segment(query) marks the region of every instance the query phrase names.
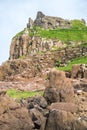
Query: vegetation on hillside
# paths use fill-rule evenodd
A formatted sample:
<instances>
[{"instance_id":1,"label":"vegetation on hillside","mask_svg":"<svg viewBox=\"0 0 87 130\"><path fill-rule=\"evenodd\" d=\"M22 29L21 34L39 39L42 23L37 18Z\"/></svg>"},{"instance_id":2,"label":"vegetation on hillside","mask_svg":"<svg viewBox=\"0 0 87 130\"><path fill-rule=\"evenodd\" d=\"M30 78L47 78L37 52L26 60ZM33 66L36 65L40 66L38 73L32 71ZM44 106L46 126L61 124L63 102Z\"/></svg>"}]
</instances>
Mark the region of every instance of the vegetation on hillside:
<instances>
[{"instance_id":1,"label":"vegetation on hillside","mask_svg":"<svg viewBox=\"0 0 87 130\"><path fill-rule=\"evenodd\" d=\"M77 20L71 20L71 28L76 29L86 29L85 23L84 19L83 21Z\"/></svg>"},{"instance_id":2,"label":"vegetation on hillside","mask_svg":"<svg viewBox=\"0 0 87 130\"><path fill-rule=\"evenodd\" d=\"M65 71L71 71L73 65L76 64L87 64L87 56L82 56L77 58L76 58L70 61L66 66L62 67L57 67L57 69ZM58 61L58 63L59 63L59 62Z\"/></svg>"},{"instance_id":3,"label":"vegetation on hillside","mask_svg":"<svg viewBox=\"0 0 87 130\"><path fill-rule=\"evenodd\" d=\"M72 20L71 23L71 27L69 28L63 28L49 29L44 29L40 27L34 26L33 28L29 29L26 30L29 32L29 36L39 36L44 37L48 39L58 39L65 42L72 41L83 41L83 42L87 41L87 27L83 21L77 20ZM15 37L17 37L25 33L26 32L25 30L27 29L24 29L24 30L18 33Z\"/></svg>"},{"instance_id":4,"label":"vegetation on hillside","mask_svg":"<svg viewBox=\"0 0 87 130\"><path fill-rule=\"evenodd\" d=\"M81 29L82 30L76 29L55 29L53 30L41 30L39 33L40 36L43 37L47 38L50 39L48 38L54 39L58 39L65 42L72 41L85 41L83 42L87 41L87 30L83 29L85 30Z\"/></svg>"},{"instance_id":5,"label":"vegetation on hillside","mask_svg":"<svg viewBox=\"0 0 87 130\"><path fill-rule=\"evenodd\" d=\"M77 20L72 20L71 23L71 27L69 28L63 28L49 29L45 29L38 27L33 27L30 31L30 35L33 36L34 35L44 37L48 39L58 39L65 42L72 41L83 41L83 42L87 41L87 27L83 21Z\"/></svg>"}]
</instances>

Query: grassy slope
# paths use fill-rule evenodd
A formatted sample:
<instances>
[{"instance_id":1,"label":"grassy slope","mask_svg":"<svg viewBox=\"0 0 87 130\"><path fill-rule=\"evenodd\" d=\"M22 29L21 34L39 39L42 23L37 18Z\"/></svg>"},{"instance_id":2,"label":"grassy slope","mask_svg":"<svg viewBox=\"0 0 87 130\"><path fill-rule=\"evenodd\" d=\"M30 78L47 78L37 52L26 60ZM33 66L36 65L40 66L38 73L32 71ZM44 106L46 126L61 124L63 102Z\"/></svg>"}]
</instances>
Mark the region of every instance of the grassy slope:
<instances>
[{"instance_id":1,"label":"grassy slope","mask_svg":"<svg viewBox=\"0 0 87 130\"><path fill-rule=\"evenodd\" d=\"M48 38L49 40L49 38L54 39L58 39L65 42L72 41L87 41L87 30L86 29L82 30L84 29L57 29L53 30L43 30L39 31L39 33L38 34L42 37Z\"/></svg>"},{"instance_id":2,"label":"grassy slope","mask_svg":"<svg viewBox=\"0 0 87 130\"><path fill-rule=\"evenodd\" d=\"M76 58L69 62L67 66L63 67L57 67L57 69L65 71L70 71L71 70L73 65L76 64L87 64L87 56L81 56L83 57Z\"/></svg>"},{"instance_id":3,"label":"grassy slope","mask_svg":"<svg viewBox=\"0 0 87 130\"><path fill-rule=\"evenodd\" d=\"M42 97L43 93L42 91L37 91L33 92L25 91L24 92L13 89L9 89L8 91L7 89L7 93L10 97L18 99L25 98L23 99L37 95L41 95Z\"/></svg>"},{"instance_id":4,"label":"grassy slope","mask_svg":"<svg viewBox=\"0 0 87 130\"><path fill-rule=\"evenodd\" d=\"M36 32L35 35L40 35L38 36L44 37L50 39L48 38L54 39L58 39L65 42L72 41L87 41L87 27L83 21L77 20L72 20L71 23L71 28L58 28L50 30L48 30L42 29L38 27L33 27L35 28L31 29L31 33L32 31L31 35L35 33L32 32L35 31Z\"/></svg>"}]
</instances>

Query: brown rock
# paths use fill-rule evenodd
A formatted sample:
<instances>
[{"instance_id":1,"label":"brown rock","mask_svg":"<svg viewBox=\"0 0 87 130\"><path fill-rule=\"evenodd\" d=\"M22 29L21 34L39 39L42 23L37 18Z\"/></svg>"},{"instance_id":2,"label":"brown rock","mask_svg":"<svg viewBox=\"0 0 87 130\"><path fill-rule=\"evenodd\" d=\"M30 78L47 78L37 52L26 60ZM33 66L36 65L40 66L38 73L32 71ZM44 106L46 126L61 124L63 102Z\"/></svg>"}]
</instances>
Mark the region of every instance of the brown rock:
<instances>
[{"instance_id":1,"label":"brown rock","mask_svg":"<svg viewBox=\"0 0 87 130\"><path fill-rule=\"evenodd\" d=\"M72 124L71 124L74 120L74 118L72 114L70 113L65 112L67 111L59 111L55 109L51 111L49 115L48 122L47 123L46 130L69 130L73 129L72 126Z\"/></svg>"},{"instance_id":2,"label":"brown rock","mask_svg":"<svg viewBox=\"0 0 87 130\"><path fill-rule=\"evenodd\" d=\"M70 79L69 79L65 77L65 73L61 71L55 70L57 69L52 69L49 74L49 84L47 88L45 89L44 96L46 99L48 103L59 102L72 102L74 94L73 86L72 85Z\"/></svg>"},{"instance_id":3,"label":"brown rock","mask_svg":"<svg viewBox=\"0 0 87 130\"><path fill-rule=\"evenodd\" d=\"M34 125L30 117L30 114L29 114L27 109L20 106L20 104L15 102L15 101L9 98L8 96L4 95L4 97L2 96L0 96L0 130L22 130L20 129L27 130L32 130L34 126Z\"/></svg>"},{"instance_id":4,"label":"brown rock","mask_svg":"<svg viewBox=\"0 0 87 130\"><path fill-rule=\"evenodd\" d=\"M34 105L38 105L40 107L44 109L47 107L47 102L44 97L40 96L37 95L37 96L29 98L28 101L30 107L32 103L33 107Z\"/></svg>"},{"instance_id":5,"label":"brown rock","mask_svg":"<svg viewBox=\"0 0 87 130\"><path fill-rule=\"evenodd\" d=\"M66 111L68 112L75 113L79 110L78 109L77 105L76 105L72 103L65 103L61 102L63 103L52 103L51 106L48 107L50 111L55 110L53 109Z\"/></svg>"},{"instance_id":6,"label":"brown rock","mask_svg":"<svg viewBox=\"0 0 87 130\"><path fill-rule=\"evenodd\" d=\"M53 111L50 111L49 117L47 122L46 129L47 130L75 130L73 129L78 130L86 130L87 128L87 122L85 118L78 118L74 116L74 115L69 112L59 110L55 109L51 110Z\"/></svg>"},{"instance_id":7,"label":"brown rock","mask_svg":"<svg viewBox=\"0 0 87 130\"><path fill-rule=\"evenodd\" d=\"M46 119L39 111L34 108L30 110L31 117L33 122L34 122L34 129L44 130L45 128Z\"/></svg>"},{"instance_id":8,"label":"brown rock","mask_svg":"<svg viewBox=\"0 0 87 130\"><path fill-rule=\"evenodd\" d=\"M14 37L12 40L12 42L10 48L10 59L16 59L20 57L25 56L27 52L27 48L28 44L30 37L29 39L28 33L27 35L24 31L24 34L19 36L20 37ZM26 30L25 29L25 31L26 31Z\"/></svg>"},{"instance_id":9,"label":"brown rock","mask_svg":"<svg viewBox=\"0 0 87 130\"><path fill-rule=\"evenodd\" d=\"M84 74L84 78L87 79L87 69L85 69Z\"/></svg>"},{"instance_id":10,"label":"brown rock","mask_svg":"<svg viewBox=\"0 0 87 130\"><path fill-rule=\"evenodd\" d=\"M37 16L34 22L35 27L36 26L40 26L46 29L50 29L49 28L53 29L58 27L63 28L64 27L69 28L70 26L70 21L68 20L63 19L59 17L45 16L42 12L38 11L40 12L37 12Z\"/></svg>"}]
</instances>

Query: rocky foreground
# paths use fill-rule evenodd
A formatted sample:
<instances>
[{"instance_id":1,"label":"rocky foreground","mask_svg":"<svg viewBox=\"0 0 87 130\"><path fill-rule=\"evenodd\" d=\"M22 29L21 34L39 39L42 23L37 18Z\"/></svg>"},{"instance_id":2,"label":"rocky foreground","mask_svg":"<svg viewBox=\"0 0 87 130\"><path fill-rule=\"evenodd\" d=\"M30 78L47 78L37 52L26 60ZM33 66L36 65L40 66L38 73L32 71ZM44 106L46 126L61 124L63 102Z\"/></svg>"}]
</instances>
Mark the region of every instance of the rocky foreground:
<instances>
[{"instance_id":1,"label":"rocky foreground","mask_svg":"<svg viewBox=\"0 0 87 130\"><path fill-rule=\"evenodd\" d=\"M39 96L31 97L25 100L26 99L22 99L19 101L15 100L17 99L12 99L6 94L6 90L2 89L1 88L0 95L0 130L87 130L87 79L77 79L67 78L66 79L65 72L59 71L55 69L53 69L49 72L48 76L47 85L45 86L44 95L43 97Z\"/></svg>"}]
</instances>

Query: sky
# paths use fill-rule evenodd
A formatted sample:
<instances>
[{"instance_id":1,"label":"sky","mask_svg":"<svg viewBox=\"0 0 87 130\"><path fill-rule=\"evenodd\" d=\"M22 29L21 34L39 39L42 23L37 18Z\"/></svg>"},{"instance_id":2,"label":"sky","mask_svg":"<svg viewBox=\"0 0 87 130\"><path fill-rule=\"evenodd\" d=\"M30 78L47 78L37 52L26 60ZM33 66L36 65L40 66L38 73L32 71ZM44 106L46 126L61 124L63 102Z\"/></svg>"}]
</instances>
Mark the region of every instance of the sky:
<instances>
[{"instance_id":1,"label":"sky","mask_svg":"<svg viewBox=\"0 0 87 130\"><path fill-rule=\"evenodd\" d=\"M7 60L8 60L9 57L9 53L11 42L12 37L25 28L28 21L29 16L30 17L34 20L36 16L37 12L37 11L41 11L46 15L52 16L56 16L61 17L65 19L82 19L82 18L86 20L87 22L87 16L86 18L87 12L87 0L48 0L50 1L46 0L0 0L0 64L1 64Z\"/></svg>"}]
</instances>

